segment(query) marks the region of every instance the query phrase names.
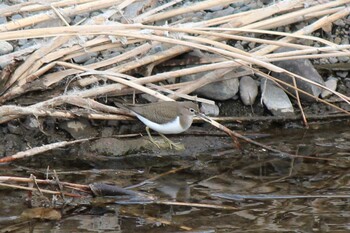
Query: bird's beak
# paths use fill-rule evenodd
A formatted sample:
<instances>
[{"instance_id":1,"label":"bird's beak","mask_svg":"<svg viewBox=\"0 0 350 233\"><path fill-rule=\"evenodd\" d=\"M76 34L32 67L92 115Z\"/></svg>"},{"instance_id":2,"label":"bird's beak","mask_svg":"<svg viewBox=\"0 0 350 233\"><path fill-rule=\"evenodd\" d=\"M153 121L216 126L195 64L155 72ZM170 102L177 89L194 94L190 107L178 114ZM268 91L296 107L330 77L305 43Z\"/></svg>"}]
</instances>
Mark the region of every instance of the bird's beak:
<instances>
[{"instance_id":1,"label":"bird's beak","mask_svg":"<svg viewBox=\"0 0 350 233\"><path fill-rule=\"evenodd\" d=\"M207 116L204 114L200 112L197 112L196 115L197 116L202 119L208 122L211 122L211 119Z\"/></svg>"}]
</instances>

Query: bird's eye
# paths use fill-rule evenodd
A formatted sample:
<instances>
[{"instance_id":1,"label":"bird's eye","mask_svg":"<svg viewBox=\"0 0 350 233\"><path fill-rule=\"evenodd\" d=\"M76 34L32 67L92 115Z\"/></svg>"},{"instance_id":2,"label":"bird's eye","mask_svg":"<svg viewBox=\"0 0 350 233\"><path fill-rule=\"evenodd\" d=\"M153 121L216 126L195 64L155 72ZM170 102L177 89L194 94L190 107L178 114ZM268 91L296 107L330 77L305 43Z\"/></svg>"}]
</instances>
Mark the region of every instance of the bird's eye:
<instances>
[{"instance_id":1,"label":"bird's eye","mask_svg":"<svg viewBox=\"0 0 350 233\"><path fill-rule=\"evenodd\" d=\"M189 108L189 110L191 113L195 113L197 111L195 109L191 108Z\"/></svg>"}]
</instances>

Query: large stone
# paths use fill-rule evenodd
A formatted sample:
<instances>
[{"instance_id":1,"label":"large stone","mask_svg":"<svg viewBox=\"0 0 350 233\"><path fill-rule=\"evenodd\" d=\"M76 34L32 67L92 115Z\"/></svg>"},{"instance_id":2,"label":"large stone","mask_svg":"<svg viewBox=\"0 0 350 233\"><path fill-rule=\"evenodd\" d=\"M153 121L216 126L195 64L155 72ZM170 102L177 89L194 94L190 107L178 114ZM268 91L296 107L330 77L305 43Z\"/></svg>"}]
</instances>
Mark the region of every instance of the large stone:
<instances>
[{"instance_id":1,"label":"large stone","mask_svg":"<svg viewBox=\"0 0 350 233\"><path fill-rule=\"evenodd\" d=\"M239 89L239 80L236 78L229 78L236 72L232 71L223 76L223 81L219 81L208 84L201 88L200 88L194 92L201 96L214 100L219 100L221 101L230 99L236 95ZM204 75L202 74L196 74L192 75L189 75L181 78L182 81L192 81L200 78Z\"/></svg>"},{"instance_id":2,"label":"large stone","mask_svg":"<svg viewBox=\"0 0 350 233\"><path fill-rule=\"evenodd\" d=\"M287 116L294 115L294 110L291 102L288 96L282 89L277 86L271 81L264 79L261 84L262 100L262 101L266 107L273 115L282 116Z\"/></svg>"},{"instance_id":3,"label":"large stone","mask_svg":"<svg viewBox=\"0 0 350 233\"><path fill-rule=\"evenodd\" d=\"M100 155L109 156L121 156L126 155L132 153L136 153L147 148L147 149L152 148L153 144L148 140L142 139L144 138L130 139L126 139L106 138L103 138L90 142L89 144L92 151L95 152Z\"/></svg>"},{"instance_id":4,"label":"large stone","mask_svg":"<svg viewBox=\"0 0 350 233\"><path fill-rule=\"evenodd\" d=\"M312 64L309 59L299 59L295 60L280 61L274 62L275 65L280 67L286 70L301 76L305 78L313 81L322 85L324 85L324 81ZM298 88L316 97L317 97L321 94L322 90L321 88L302 80L296 78L296 81ZM279 73L273 72L271 75L283 81L293 85L293 79L288 75L284 73ZM304 94L299 93L301 98L301 99L309 101L314 101L315 99L311 97ZM286 48L281 48L276 51L277 53L282 52L292 51L292 49ZM294 93L294 89L286 87L286 89Z\"/></svg>"}]
</instances>

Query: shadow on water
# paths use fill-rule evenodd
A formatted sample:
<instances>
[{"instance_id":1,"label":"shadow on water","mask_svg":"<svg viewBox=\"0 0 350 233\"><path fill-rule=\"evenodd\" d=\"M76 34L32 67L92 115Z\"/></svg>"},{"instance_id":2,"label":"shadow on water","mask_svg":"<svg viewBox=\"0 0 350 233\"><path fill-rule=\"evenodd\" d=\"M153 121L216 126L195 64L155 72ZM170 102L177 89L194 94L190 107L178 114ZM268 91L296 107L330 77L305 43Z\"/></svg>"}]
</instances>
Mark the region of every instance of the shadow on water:
<instances>
[{"instance_id":1,"label":"shadow on water","mask_svg":"<svg viewBox=\"0 0 350 233\"><path fill-rule=\"evenodd\" d=\"M186 152L161 151L151 154L146 152L120 157L94 155L94 157L75 154L76 148L56 151L24 160L8 165L2 165L0 175L7 175L27 177L31 174L44 180L47 166L55 170L61 181L88 184L100 182L118 185L125 187L149 181L133 189L145 193L157 196L157 203L127 204L100 203L96 197L79 203L69 201L64 208L62 219L57 221L35 221L25 222L19 220L23 210L28 208L25 202L29 195L26 191L4 188L0 188L0 220L1 232L18 229L14 232L49 232L178 232L182 231L209 232L321 232L350 231L349 191L350 177L350 133L347 123L336 126L316 125L312 130L298 129L274 129L267 132L270 136L258 141L291 153L330 159L324 160L282 158L255 147L243 143L244 152L233 149L228 137L200 137L186 136L182 138L187 148ZM198 149L202 145L210 145L205 151ZM180 202L186 205L171 204L171 202ZM209 204L203 207L191 204Z\"/></svg>"}]
</instances>

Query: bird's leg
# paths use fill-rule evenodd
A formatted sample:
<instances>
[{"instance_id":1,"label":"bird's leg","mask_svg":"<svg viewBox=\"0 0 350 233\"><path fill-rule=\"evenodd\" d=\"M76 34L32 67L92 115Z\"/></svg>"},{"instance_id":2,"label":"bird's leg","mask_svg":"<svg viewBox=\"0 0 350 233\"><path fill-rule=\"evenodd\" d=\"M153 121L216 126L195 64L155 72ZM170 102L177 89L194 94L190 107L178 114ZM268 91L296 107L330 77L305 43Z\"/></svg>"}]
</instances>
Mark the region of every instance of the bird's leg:
<instances>
[{"instance_id":1,"label":"bird's leg","mask_svg":"<svg viewBox=\"0 0 350 233\"><path fill-rule=\"evenodd\" d=\"M155 141L151 135L150 130L150 129L147 125L146 127L146 131L148 135L151 142L159 148L161 148L159 144L159 142L157 142L156 139Z\"/></svg>"},{"instance_id":2,"label":"bird's leg","mask_svg":"<svg viewBox=\"0 0 350 233\"><path fill-rule=\"evenodd\" d=\"M183 144L179 143L175 143L173 142L164 135L160 133L159 134L165 141L169 146L171 150L173 148L176 150L183 150L185 149ZM153 139L153 136L152 138L150 131L150 129L147 125L146 130L146 131L148 135L151 142L159 148L161 148L160 144L161 143Z\"/></svg>"},{"instance_id":3,"label":"bird's leg","mask_svg":"<svg viewBox=\"0 0 350 233\"><path fill-rule=\"evenodd\" d=\"M174 148L176 150L183 150L185 149L184 145L180 143L176 143L167 138L166 136L160 133L159 133L162 137L169 145L170 149Z\"/></svg>"}]
</instances>

